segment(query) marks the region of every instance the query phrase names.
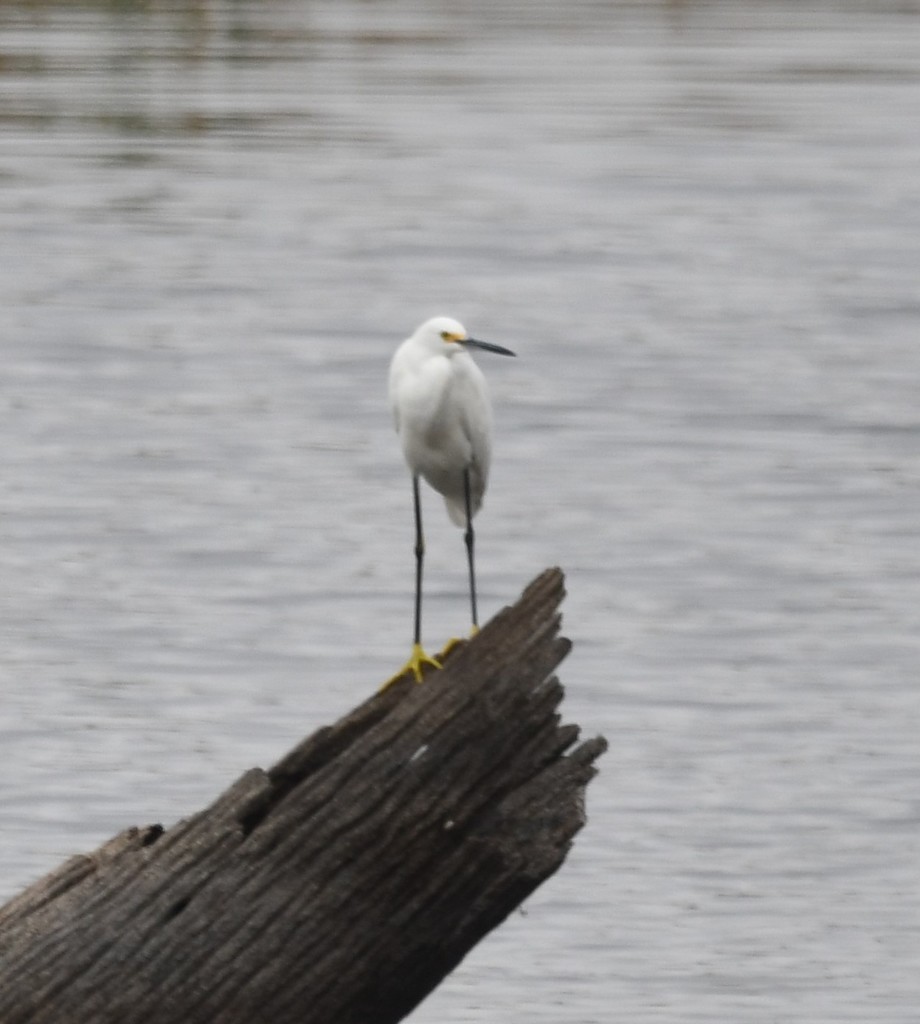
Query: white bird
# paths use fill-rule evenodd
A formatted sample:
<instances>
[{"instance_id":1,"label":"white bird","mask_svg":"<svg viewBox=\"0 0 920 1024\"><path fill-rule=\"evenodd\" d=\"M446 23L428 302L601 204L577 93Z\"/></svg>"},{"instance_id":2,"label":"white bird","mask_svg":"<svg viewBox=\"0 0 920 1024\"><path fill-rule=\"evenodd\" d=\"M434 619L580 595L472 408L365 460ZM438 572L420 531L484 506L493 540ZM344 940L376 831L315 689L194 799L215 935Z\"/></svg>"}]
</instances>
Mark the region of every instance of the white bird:
<instances>
[{"instance_id":1,"label":"white bird","mask_svg":"<svg viewBox=\"0 0 920 1024\"><path fill-rule=\"evenodd\" d=\"M421 476L444 498L451 521L465 529L473 632L478 631L475 579L473 518L480 508L487 483L491 458L492 414L484 375L469 354L471 348L512 356L508 349L472 338L458 321L441 315L425 322L395 350L389 373L389 400L404 456L412 475L416 536L416 579L414 637L410 659L390 683L411 669L417 681L421 681L424 663L440 668L440 662L426 654L421 645L421 610L424 549L419 482Z\"/></svg>"}]
</instances>

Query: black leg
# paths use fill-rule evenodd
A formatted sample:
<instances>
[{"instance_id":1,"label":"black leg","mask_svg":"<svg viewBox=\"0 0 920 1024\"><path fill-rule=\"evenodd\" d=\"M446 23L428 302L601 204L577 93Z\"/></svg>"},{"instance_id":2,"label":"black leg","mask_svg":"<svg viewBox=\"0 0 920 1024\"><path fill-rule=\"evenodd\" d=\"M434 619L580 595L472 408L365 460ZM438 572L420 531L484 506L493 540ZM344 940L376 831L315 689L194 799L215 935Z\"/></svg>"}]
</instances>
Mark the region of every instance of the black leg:
<instances>
[{"instance_id":1,"label":"black leg","mask_svg":"<svg viewBox=\"0 0 920 1024\"><path fill-rule=\"evenodd\" d=\"M475 632L478 627L477 606L474 561L474 534L472 523L469 470L465 468L463 473L466 519L466 531L464 537L467 551L469 574L471 608L472 624Z\"/></svg>"},{"instance_id":2,"label":"black leg","mask_svg":"<svg viewBox=\"0 0 920 1024\"><path fill-rule=\"evenodd\" d=\"M424 552L424 542L422 525L419 477L413 474L413 490L416 536L415 550L416 566L415 614L414 621L414 645L421 645L421 618L422 584Z\"/></svg>"}]
</instances>

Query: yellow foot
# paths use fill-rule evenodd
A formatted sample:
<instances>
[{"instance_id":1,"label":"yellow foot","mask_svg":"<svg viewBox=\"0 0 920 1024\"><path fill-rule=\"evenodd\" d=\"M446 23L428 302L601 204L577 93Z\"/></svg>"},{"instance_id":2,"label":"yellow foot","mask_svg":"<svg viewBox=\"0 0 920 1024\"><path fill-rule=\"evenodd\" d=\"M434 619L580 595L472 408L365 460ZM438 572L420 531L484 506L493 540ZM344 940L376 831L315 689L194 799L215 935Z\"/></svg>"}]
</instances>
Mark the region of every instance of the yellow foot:
<instances>
[{"instance_id":1,"label":"yellow foot","mask_svg":"<svg viewBox=\"0 0 920 1024\"><path fill-rule=\"evenodd\" d=\"M467 642L461 638L454 637L449 639L438 656L442 659L446 658L451 651L457 646L461 646Z\"/></svg>"},{"instance_id":2,"label":"yellow foot","mask_svg":"<svg viewBox=\"0 0 920 1024\"><path fill-rule=\"evenodd\" d=\"M462 638L452 637L446 644L438 656L442 660L457 646L463 646L467 641ZM471 626L470 639L476 636L479 631L478 626Z\"/></svg>"},{"instance_id":3,"label":"yellow foot","mask_svg":"<svg viewBox=\"0 0 920 1024\"><path fill-rule=\"evenodd\" d=\"M423 665L429 665L437 669L441 668L441 662L427 654L419 644L413 644L409 660L388 680L382 686L379 692L383 692L391 685L411 670L417 683L422 682L424 674Z\"/></svg>"}]
</instances>

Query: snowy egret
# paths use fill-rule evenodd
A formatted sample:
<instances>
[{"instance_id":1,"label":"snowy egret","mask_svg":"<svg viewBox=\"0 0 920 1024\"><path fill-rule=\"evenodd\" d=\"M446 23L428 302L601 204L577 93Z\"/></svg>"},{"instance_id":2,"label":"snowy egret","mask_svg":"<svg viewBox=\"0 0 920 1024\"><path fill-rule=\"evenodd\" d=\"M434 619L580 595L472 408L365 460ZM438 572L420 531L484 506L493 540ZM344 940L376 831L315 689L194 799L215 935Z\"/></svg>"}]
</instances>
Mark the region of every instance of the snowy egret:
<instances>
[{"instance_id":1,"label":"snowy egret","mask_svg":"<svg viewBox=\"0 0 920 1024\"><path fill-rule=\"evenodd\" d=\"M421 612L424 547L419 480L422 476L445 500L449 516L455 524L465 528L473 633L478 630L475 578L473 518L481 506L490 467L492 415L485 378L468 351L473 348L509 356L515 355L508 349L472 338L462 325L455 320L441 315L425 322L395 350L389 373L389 399L403 453L412 475L416 537L415 552L416 564L414 638L409 660L393 680L410 670L420 682L425 664L441 667L438 661L424 652L421 642Z\"/></svg>"}]
</instances>

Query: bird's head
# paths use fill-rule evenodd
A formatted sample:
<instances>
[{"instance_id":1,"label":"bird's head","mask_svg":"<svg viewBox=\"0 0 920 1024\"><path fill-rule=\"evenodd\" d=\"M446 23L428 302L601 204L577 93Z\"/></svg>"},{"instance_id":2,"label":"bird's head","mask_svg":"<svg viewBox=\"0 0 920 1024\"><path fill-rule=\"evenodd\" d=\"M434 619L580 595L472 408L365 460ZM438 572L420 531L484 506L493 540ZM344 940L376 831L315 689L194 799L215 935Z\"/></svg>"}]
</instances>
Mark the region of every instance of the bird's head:
<instances>
[{"instance_id":1,"label":"bird's head","mask_svg":"<svg viewBox=\"0 0 920 1024\"><path fill-rule=\"evenodd\" d=\"M499 354L514 356L513 352L504 347L472 338L460 322L449 317L437 316L423 323L416 331L414 337L432 351L441 352L450 356L471 347Z\"/></svg>"}]
</instances>

